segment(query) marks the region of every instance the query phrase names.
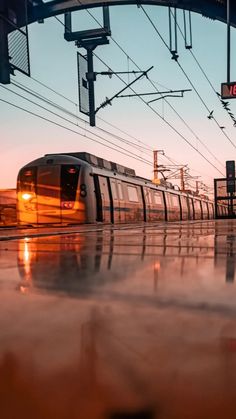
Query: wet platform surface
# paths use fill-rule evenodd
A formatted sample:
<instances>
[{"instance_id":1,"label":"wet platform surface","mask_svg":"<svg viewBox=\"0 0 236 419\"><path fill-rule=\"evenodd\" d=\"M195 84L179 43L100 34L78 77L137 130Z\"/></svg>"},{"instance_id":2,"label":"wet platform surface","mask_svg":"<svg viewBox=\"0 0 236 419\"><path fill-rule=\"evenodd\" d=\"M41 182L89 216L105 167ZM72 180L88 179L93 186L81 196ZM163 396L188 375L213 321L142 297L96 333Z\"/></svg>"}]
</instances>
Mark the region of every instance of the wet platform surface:
<instances>
[{"instance_id":1,"label":"wet platform surface","mask_svg":"<svg viewBox=\"0 0 236 419\"><path fill-rule=\"evenodd\" d=\"M118 228L89 226L81 228L79 233L64 231L64 235L29 237L17 239L19 232L1 233L0 250L0 415L1 419L52 419L101 419L109 419L236 418L236 295L235 274L236 220L219 220L184 223L162 224Z\"/></svg>"}]
</instances>

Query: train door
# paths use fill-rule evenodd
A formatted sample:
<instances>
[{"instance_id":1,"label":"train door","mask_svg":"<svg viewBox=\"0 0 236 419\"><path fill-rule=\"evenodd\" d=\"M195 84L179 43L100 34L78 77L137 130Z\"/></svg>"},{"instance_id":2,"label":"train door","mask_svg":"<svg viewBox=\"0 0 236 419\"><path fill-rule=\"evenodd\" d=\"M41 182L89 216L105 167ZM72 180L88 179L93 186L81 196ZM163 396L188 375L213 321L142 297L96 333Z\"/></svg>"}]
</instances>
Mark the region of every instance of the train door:
<instances>
[{"instance_id":1,"label":"train door","mask_svg":"<svg viewBox=\"0 0 236 419\"><path fill-rule=\"evenodd\" d=\"M166 198L167 208L167 221L175 221L180 220L180 205L179 196L168 192L165 193Z\"/></svg>"},{"instance_id":2,"label":"train door","mask_svg":"<svg viewBox=\"0 0 236 419\"><path fill-rule=\"evenodd\" d=\"M184 220L188 220L188 208L187 197L182 195L181 197L180 195L181 207L181 219Z\"/></svg>"},{"instance_id":3,"label":"train door","mask_svg":"<svg viewBox=\"0 0 236 419\"><path fill-rule=\"evenodd\" d=\"M40 224L61 223L61 206L60 185L61 165L49 166L39 166L37 173L37 202L38 218L37 222Z\"/></svg>"},{"instance_id":4,"label":"train door","mask_svg":"<svg viewBox=\"0 0 236 419\"><path fill-rule=\"evenodd\" d=\"M151 192L151 190L147 187L143 187L144 196L144 200L146 209L146 221L151 221L152 219L151 209L152 209Z\"/></svg>"},{"instance_id":5,"label":"train door","mask_svg":"<svg viewBox=\"0 0 236 419\"><path fill-rule=\"evenodd\" d=\"M202 218L204 219L208 219L209 217L208 211L208 207L207 202L203 201L201 201L202 211Z\"/></svg>"},{"instance_id":6,"label":"train door","mask_svg":"<svg viewBox=\"0 0 236 419\"><path fill-rule=\"evenodd\" d=\"M126 222L131 222L144 221L144 205L142 196L141 187L137 185L126 183L125 182L125 186L127 198L127 209L125 217Z\"/></svg>"},{"instance_id":7,"label":"train door","mask_svg":"<svg viewBox=\"0 0 236 419\"><path fill-rule=\"evenodd\" d=\"M194 219L197 220L198 220L203 218L202 213L202 209L200 200L196 199L193 199L194 209Z\"/></svg>"},{"instance_id":8,"label":"train door","mask_svg":"<svg viewBox=\"0 0 236 419\"><path fill-rule=\"evenodd\" d=\"M61 202L61 218L63 223L73 224L86 222L85 201L87 194L86 184L82 184L78 187L80 171L80 165L63 164L61 167L60 180Z\"/></svg>"},{"instance_id":9,"label":"train door","mask_svg":"<svg viewBox=\"0 0 236 419\"><path fill-rule=\"evenodd\" d=\"M209 202L208 205L209 215L209 219L213 219L214 217L214 208L213 204Z\"/></svg>"},{"instance_id":10,"label":"train door","mask_svg":"<svg viewBox=\"0 0 236 419\"><path fill-rule=\"evenodd\" d=\"M118 194L119 202L119 221L122 223L126 222L125 221L125 207L124 194L122 181L118 180L116 181L117 183Z\"/></svg>"},{"instance_id":11,"label":"train door","mask_svg":"<svg viewBox=\"0 0 236 419\"><path fill-rule=\"evenodd\" d=\"M113 222L115 223L119 223L120 221L120 202L119 200L117 187L117 183L116 179L110 179L110 184L112 197L113 207Z\"/></svg>"},{"instance_id":12,"label":"train door","mask_svg":"<svg viewBox=\"0 0 236 419\"><path fill-rule=\"evenodd\" d=\"M102 217L103 217L102 221L108 223L113 222L113 207L112 202L110 198L109 187L108 182L108 178L102 176L98 176L100 189L101 196L102 210Z\"/></svg>"},{"instance_id":13,"label":"train door","mask_svg":"<svg viewBox=\"0 0 236 419\"><path fill-rule=\"evenodd\" d=\"M166 217L166 212L165 205L164 196L162 191L152 190L152 192L153 200L154 204L152 208L152 221L160 220L161 221L165 221Z\"/></svg>"},{"instance_id":14,"label":"train door","mask_svg":"<svg viewBox=\"0 0 236 419\"><path fill-rule=\"evenodd\" d=\"M170 194L171 201L172 217L173 221L177 221L181 219L181 214L180 201L179 196L174 194Z\"/></svg>"},{"instance_id":15,"label":"train door","mask_svg":"<svg viewBox=\"0 0 236 419\"><path fill-rule=\"evenodd\" d=\"M188 198L188 204L189 218L188 216L189 220L193 220L194 218L193 202L193 198L189 197Z\"/></svg>"}]
</instances>

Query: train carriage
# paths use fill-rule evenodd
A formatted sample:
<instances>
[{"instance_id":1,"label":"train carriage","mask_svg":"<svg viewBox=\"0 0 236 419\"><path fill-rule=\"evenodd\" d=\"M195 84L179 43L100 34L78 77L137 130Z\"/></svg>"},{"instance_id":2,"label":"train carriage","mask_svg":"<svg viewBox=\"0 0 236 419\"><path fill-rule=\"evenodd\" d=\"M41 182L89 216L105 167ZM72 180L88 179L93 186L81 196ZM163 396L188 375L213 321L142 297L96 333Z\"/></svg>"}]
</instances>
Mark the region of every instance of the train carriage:
<instances>
[{"instance_id":1,"label":"train carriage","mask_svg":"<svg viewBox=\"0 0 236 419\"><path fill-rule=\"evenodd\" d=\"M54 154L46 155L24 166L19 172L17 184L17 215L19 224L28 225L67 224L94 223L98 222L109 223L128 223L150 221L164 221L195 220L213 218L214 214L213 205L210 201L175 190L171 185L155 185L149 180L136 176L134 170L100 158L87 153L66 153L64 154Z\"/></svg>"}]
</instances>

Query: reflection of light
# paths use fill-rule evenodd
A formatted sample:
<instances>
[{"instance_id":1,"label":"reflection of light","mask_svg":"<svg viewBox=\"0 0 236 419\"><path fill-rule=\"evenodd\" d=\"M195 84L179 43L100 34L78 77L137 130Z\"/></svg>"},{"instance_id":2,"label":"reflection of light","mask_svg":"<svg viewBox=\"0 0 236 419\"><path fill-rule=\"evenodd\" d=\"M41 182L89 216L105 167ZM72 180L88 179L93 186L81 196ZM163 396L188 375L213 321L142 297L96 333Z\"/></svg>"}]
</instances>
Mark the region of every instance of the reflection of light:
<instances>
[{"instance_id":1,"label":"reflection of light","mask_svg":"<svg viewBox=\"0 0 236 419\"><path fill-rule=\"evenodd\" d=\"M25 241L24 244L23 258L25 274L26 274L26 279L29 279L30 277L31 268L30 267L30 253L28 245L28 242Z\"/></svg>"},{"instance_id":2,"label":"reflection of light","mask_svg":"<svg viewBox=\"0 0 236 419\"><path fill-rule=\"evenodd\" d=\"M20 260L23 266L25 278L26 280L30 280L31 278L31 270L32 258L32 254L29 247L31 245L27 242L30 240L27 238L22 242L20 243L19 254L18 252L19 262Z\"/></svg>"},{"instance_id":3,"label":"reflection of light","mask_svg":"<svg viewBox=\"0 0 236 419\"><path fill-rule=\"evenodd\" d=\"M29 262L29 256L30 256L28 247L28 243L26 241L24 244L24 260L25 262Z\"/></svg>"},{"instance_id":4,"label":"reflection of light","mask_svg":"<svg viewBox=\"0 0 236 419\"><path fill-rule=\"evenodd\" d=\"M29 290L28 287L20 286L20 291L22 294L26 294Z\"/></svg>"},{"instance_id":5,"label":"reflection of light","mask_svg":"<svg viewBox=\"0 0 236 419\"><path fill-rule=\"evenodd\" d=\"M154 269L159 271L160 269L160 262L155 262L154 267Z\"/></svg>"},{"instance_id":6,"label":"reflection of light","mask_svg":"<svg viewBox=\"0 0 236 419\"><path fill-rule=\"evenodd\" d=\"M22 199L27 201L28 200L32 197L32 195L28 193L23 193L22 195Z\"/></svg>"}]
</instances>

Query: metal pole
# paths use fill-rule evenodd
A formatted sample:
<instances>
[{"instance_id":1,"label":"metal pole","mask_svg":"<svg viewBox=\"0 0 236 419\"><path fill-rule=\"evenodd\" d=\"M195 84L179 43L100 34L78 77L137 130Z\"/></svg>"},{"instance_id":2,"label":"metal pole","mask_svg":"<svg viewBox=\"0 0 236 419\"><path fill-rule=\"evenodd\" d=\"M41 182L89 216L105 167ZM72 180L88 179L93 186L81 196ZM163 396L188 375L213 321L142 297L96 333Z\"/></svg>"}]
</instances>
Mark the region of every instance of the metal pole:
<instances>
[{"instance_id":1,"label":"metal pole","mask_svg":"<svg viewBox=\"0 0 236 419\"><path fill-rule=\"evenodd\" d=\"M10 66L9 61L8 42L8 38L7 23L0 16L0 83L5 84L9 84L10 82Z\"/></svg>"},{"instance_id":2,"label":"metal pole","mask_svg":"<svg viewBox=\"0 0 236 419\"><path fill-rule=\"evenodd\" d=\"M180 176L181 186L181 190L183 191L185 190L184 177L184 169L182 168L180 168Z\"/></svg>"},{"instance_id":3,"label":"metal pole","mask_svg":"<svg viewBox=\"0 0 236 419\"><path fill-rule=\"evenodd\" d=\"M156 150L153 151L154 165L154 180L155 182L158 178L158 151Z\"/></svg>"},{"instance_id":4,"label":"metal pole","mask_svg":"<svg viewBox=\"0 0 236 419\"><path fill-rule=\"evenodd\" d=\"M177 41L178 43L177 36L177 10L175 6L174 11L174 17L175 33L175 50L176 54L178 50Z\"/></svg>"},{"instance_id":5,"label":"metal pole","mask_svg":"<svg viewBox=\"0 0 236 419\"><path fill-rule=\"evenodd\" d=\"M231 36L230 19L230 0L227 0L227 83L230 83L230 73L231 55Z\"/></svg>"},{"instance_id":6,"label":"metal pole","mask_svg":"<svg viewBox=\"0 0 236 419\"><path fill-rule=\"evenodd\" d=\"M94 84L95 76L93 66L93 48L89 48L88 50L87 48L88 69L87 78L88 82L89 94L89 112L90 122L90 126L95 126L95 107L94 88Z\"/></svg>"},{"instance_id":7,"label":"metal pole","mask_svg":"<svg viewBox=\"0 0 236 419\"><path fill-rule=\"evenodd\" d=\"M199 181L196 181L196 193L198 196L199 192Z\"/></svg>"},{"instance_id":8,"label":"metal pole","mask_svg":"<svg viewBox=\"0 0 236 419\"><path fill-rule=\"evenodd\" d=\"M232 218L234 214L233 209L233 198L234 194L232 193L230 193L230 215Z\"/></svg>"}]
</instances>

